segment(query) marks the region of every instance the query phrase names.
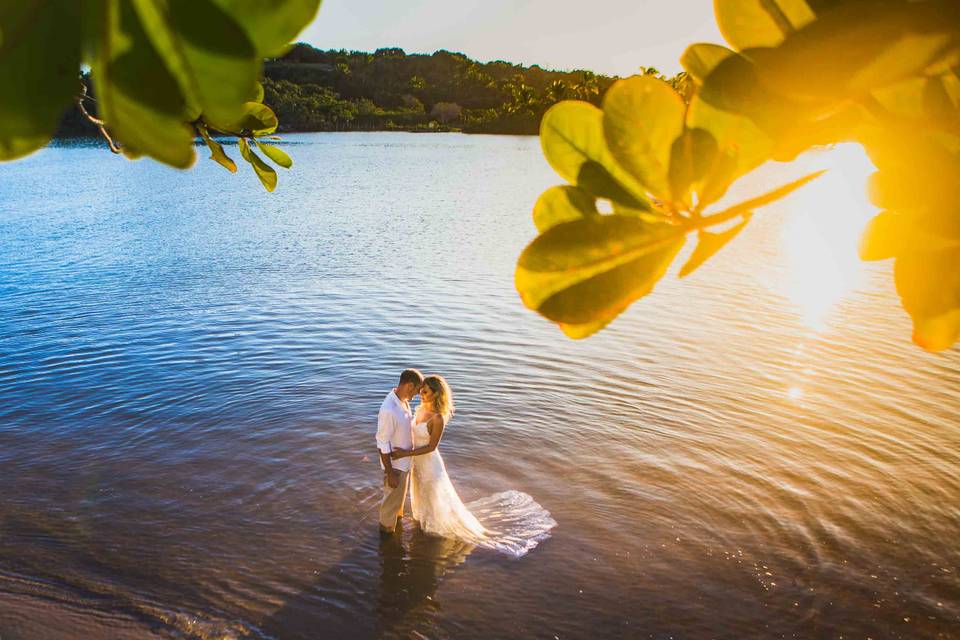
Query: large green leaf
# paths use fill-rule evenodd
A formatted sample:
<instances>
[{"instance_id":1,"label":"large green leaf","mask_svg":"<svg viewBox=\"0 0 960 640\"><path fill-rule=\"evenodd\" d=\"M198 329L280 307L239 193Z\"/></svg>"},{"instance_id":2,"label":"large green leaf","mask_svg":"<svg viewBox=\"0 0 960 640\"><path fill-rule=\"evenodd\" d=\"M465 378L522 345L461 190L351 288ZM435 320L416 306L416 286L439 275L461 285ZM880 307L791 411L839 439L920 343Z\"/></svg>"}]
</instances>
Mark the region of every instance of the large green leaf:
<instances>
[{"instance_id":1,"label":"large green leaf","mask_svg":"<svg viewBox=\"0 0 960 640\"><path fill-rule=\"evenodd\" d=\"M96 73L94 80L100 114L122 146L125 155L134 158L144 154L176 167L186 168L195 161L194 132L185 122L190 114L185 96L176 78L168 69L165 61L155 48L147 35L131 2L124 0L105 0L99 3L88 3L88 17L97 19L91 24L98 24L93 63Z\"/></svg>"},{"instance_id":2,"label":"large green leaf","mask_svg":"<svg viewBox=\"0 0 960 640\"><path fill-rule=\"evenodd\" d=\"M612 199L640 209L647 208L643 195L644 189L636 180L619 165L607 147L603 131L603 113L590 103L578 101L562 101L550 108L541 120L540 139L545 157L558 174L573 184L599 197Z\"/></svg>"},{"instance_id":3,"label":"large green leaf","mask_svg":"<svg viewBox=\"0 0 960 640\"><path fill-rule=\"evenodd\" d=\"M256 48L257 54L261 57L272 57L281 55L300 32L313 21L321 4L321 0L212 0L235 19L245 29Z\"/></svg>"},{"instance_id":4,"label":"large green leaf","mask_svg":"<svg viewBox=\"0 0 960 640\"><path fill-rule=\"evenodd\" d=\"M79 89L80 43L80 17L75 3L58 3L39 0L20 0L0 3L0 108L0 160L8 160L24 156L44 146L56 131L60 116Z\"/></svg>"},{"instance_id":5,"label":"large green leaf","mask_svg":"<svg viewBox=\"0 0 960 640\"><path fill-rule=\"evenodd\" d=\"M552 227L564 222L568 222L598 215L595 198L592 194L573 186L564 185L550 188L541 194L534 207L533 214L533 219L538 231L543 232Z\"/></svg>"},{"instance_id":6,"label":"large green leaf","mask_svg":"<svg viewBox=\"0 0 960 640\"><path fill-rule=\"evenodd\" d=\"M772 47L781 43L788 34L810 22L816 17L808 4L803 0L714 0L715 13L718 26L723 36L734 49L741 50L757 47Z\"/></svg>"},{"instance_id":7,"label":"large green leaf","mask_svg":"<svg viewBox=\"0 0 960 640\"><path fill-rule=\"evenodd\" d=\"M684 101L669 84L653 76L635 76L617 82L607 91L603 104L603 131L608 147L618 162L652 193L663 200L669 199L668 172L672 142L682 133L685 113Z\"/></svg>"},{"instance_id":8,"label":"large green leaf","mask_svg":"<svg viewBox=\"0 0 960 640\"><path fill-rule=\"evenodd\" d=\"M952 0L933 0L925 2L878 2L869 4L869 13L865 13L865 5L858 3L845 4L820 14L817 19L787 38L779 47L746 52L756 64L762 81L781 95L803 100L838 101L865 96L872 91L918 74L935 63L956 54L960 41L960 6Z\"/></svg>"},{"instance_id":9,"label":"large green leaf","mask_svg":"<svg viewBox=\"0 0 960 640\"><path fill-rule=\"evenodd\" d=\"M257 80L261 63L246 33L230 14L224 11L211 0L131 0L137 10L145 31L170 72L177 80L192 109L188 119L193 119L202 112L207 120L213 122L233 122L242 116L244 103L257 96L258 90Z\"/></svg>"},{"instance_id":10,"label":"large green leaf","mask_svg":"<svg viewBox=\"0 0 960 640\"><path fill-rule=\"evenodd\" d=\"M637 218L617 215L605 215L563 223L549 229L530 244L519 257L515 278L516 286L525 304L563 327L571 337L584 337L603 326L637 299L649 293L664 274L684 242L684 234L681 228L665 224L649 224Z\"/></svg>"},{"instance_id":11,"label":"large green leaf","mask_svg":"<svg viewBox=\"0 0 960 640\"><path fill-rule=\"evenodd\" d=\"M960 247L936 251L916 252L897 257L894 267L895 284L904 308L912 317L914 325L914 341L926 350L939 351L951 347L960 337Z\"/></svg>"}]
</instances>

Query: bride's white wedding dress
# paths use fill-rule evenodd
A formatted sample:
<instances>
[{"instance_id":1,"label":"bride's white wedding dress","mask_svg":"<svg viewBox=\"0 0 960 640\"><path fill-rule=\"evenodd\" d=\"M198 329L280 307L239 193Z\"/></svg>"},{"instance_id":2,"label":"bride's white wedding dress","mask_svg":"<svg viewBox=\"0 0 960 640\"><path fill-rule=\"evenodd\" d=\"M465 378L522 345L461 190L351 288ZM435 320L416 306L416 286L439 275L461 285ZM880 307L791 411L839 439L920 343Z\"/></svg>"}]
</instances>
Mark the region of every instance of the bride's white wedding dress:
<instances>
[{"instance_id":1,"label":"bride's white wedding dress","mask_svg":"<svg viewBox=\"0 0 960 640\"><path fill-rule=\"evenodd\" d=\"M438 449L430 453L412 457L411 474L411 507L413 516L426 533L459 539L519 557L535 547L542 540L549 537L549 531L557 525L548 512L528 495L517 491L502 492L466 505L461 500L449 477ZM426 421L413 426L414 447L427 446L431 440Z\"/></svg>"}]
</instances>

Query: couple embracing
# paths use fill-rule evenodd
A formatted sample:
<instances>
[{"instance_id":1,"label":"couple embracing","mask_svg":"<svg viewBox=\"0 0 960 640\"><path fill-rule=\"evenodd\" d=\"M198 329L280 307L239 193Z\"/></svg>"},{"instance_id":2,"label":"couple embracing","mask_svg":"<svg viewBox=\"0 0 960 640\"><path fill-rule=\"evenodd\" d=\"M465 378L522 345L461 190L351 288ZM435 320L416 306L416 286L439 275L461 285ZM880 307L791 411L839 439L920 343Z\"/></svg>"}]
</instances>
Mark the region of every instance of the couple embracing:
<instances>
[{"instance_id":1,"label":"couple embracing","mask_svg":"<svg viewBox=\"0 0 960 640\"><path fill-rule=\"evenodd\" d=\"M550 532L557 524L548 511L525 493L513 490L501 492L465 505L453 487L438 449L441 438L454 412L452 391L443 377L436 375L425 377L414 368L402 372L398 384L383 401L379 414L376 439L384 475L383 484L384 494L379 513L380 530L389 534L395 531L409 492L412 515L424 533L455 539L520 558L550 536ZM416 413L412 411L409 403L417 394L421 397Z\"/></svg>"},{"instance_id":2,"label":"couple embracing","mask_svg":"<svg viewBox=\"0 0 960 640\"><path fill-rule=\"evenodd\" d=\"M379 518L381 531L392 534L402 513L409 492L413 517L424 532L478 544L495 540L498 532L487 530L461 501L448 476L442 457L437 449L444 431L454 412L453 395L444 377L433 375L425 377L414 368L402 372L397 387L388 393L380 408L376 439L384 475L384 496L380 506ZM417 394L421 402L414 414L409 403Z\"/></svg>"}]
</instances>

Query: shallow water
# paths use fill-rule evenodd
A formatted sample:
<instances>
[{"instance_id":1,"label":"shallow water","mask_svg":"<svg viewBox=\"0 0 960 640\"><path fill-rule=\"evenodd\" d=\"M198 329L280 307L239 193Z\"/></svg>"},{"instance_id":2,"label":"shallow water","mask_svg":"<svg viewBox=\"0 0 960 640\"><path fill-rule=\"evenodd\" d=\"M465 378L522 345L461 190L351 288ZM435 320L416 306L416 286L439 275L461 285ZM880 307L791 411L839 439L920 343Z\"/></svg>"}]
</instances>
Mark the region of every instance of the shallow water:
<instances>
[{"instance_id":1,"label":"shallow water","mask_svg":"<svg viewBox=\"0 0 960 640\"><path fill-rule=\"evenodd\" d=\"M183 174L149 162L126 163L96 145L62 145L0 168L0 534L0 637L316 638L321 637L542 638L950 638L960 629L960 494L960 353L928 354L909 344L910 323L896 302L887 264L858 265L836 180L759 214L741 238L684 282L670 276L602 334L576 343L521 305L511 283L515 258L534 233L528 210L541 190L557 182L532 138L397 134L304 134L285 138L297 165L266 195L249 172L234 177L207 160ZM400 539L380 541L374 524L379 480L373 437L379 403L405 365L446 375L460 408L440 448L465 501L512 489L532 494L559 522L551 537L521 560L420 534L409 521Z\"/></svg>"}]
</instances>

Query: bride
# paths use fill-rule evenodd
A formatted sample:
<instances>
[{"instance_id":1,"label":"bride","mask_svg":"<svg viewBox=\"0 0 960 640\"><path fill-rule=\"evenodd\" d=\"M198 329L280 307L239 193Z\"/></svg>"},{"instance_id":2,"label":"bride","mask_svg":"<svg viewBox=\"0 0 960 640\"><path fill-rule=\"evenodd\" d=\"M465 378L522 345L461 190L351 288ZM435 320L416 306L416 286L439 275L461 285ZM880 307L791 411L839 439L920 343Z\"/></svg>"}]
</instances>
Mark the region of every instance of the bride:
<instances>
[{"instance_id":1,"label":"bride","mask_svg":"<svg viewBox=\"0 0 960 640\"><path fill-rule=\"evenodd\" d=\"M453 395L447 381L438 374L425 377L420 390L421 401L413 420L413 450L396 450L391 454L391 458L413 457L411 467L411 506L413 517L426 533L460 539L477 545L495 549L519 558L547 537L556 523L547 511L526 494L515 491L502 492L466 505L462 502L448 475L438 447L446 427L454 413ZM482 525L477 516L482 516L491 528Z\"/></svg>"}]
</instances>

